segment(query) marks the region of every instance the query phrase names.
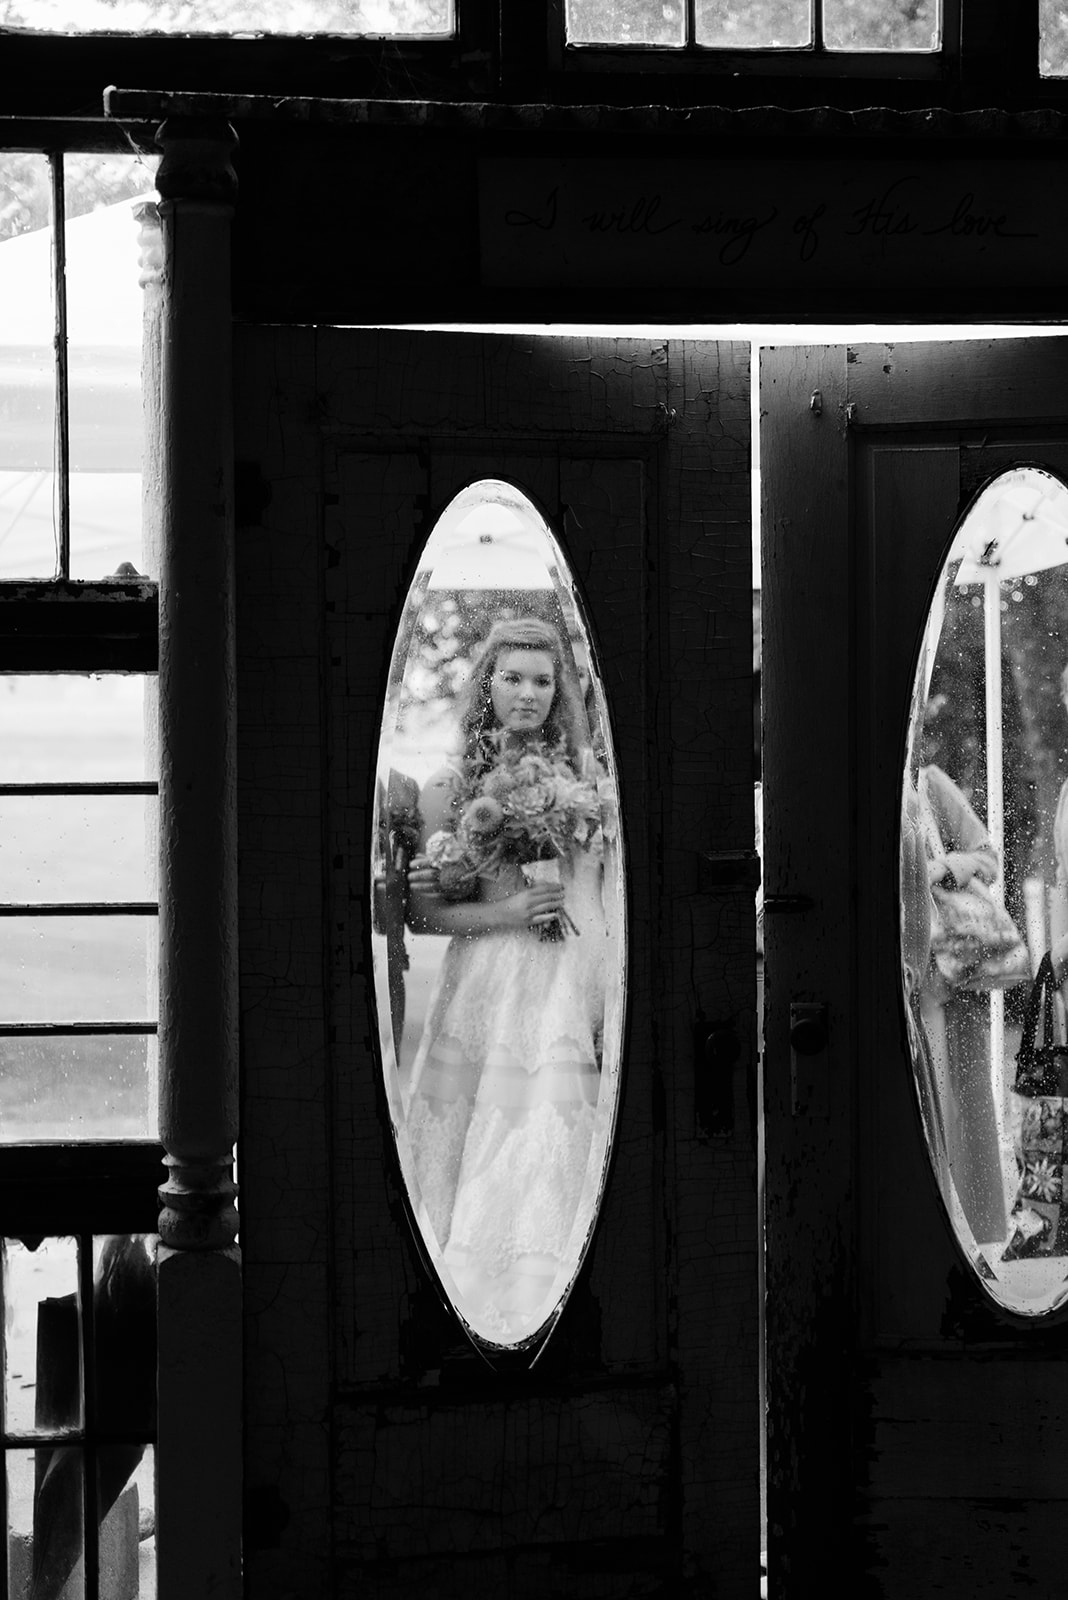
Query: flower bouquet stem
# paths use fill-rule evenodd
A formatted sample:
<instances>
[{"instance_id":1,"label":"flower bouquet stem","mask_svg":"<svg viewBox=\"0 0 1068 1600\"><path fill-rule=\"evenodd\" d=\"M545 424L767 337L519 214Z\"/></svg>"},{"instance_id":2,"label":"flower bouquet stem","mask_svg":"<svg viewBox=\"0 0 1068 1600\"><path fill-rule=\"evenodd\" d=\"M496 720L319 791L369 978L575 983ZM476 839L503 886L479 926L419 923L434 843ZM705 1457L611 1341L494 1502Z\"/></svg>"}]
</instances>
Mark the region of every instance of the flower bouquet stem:
<instances>
[{"instance_id":1,"label":"flower bouquet stem","mask_svg":"<svg viewBox=\"0 0 1068 1600\"><path fill-rule=\"evenodd\" d=\"M528 884L543 883L558 885L562 882L559 857L522 864L521 870ZM553 918L539 926L539 938L543 941L556 942L572 934L579 937L579 930L565 908L561 907Z\"/></svg>"}]
</instances>

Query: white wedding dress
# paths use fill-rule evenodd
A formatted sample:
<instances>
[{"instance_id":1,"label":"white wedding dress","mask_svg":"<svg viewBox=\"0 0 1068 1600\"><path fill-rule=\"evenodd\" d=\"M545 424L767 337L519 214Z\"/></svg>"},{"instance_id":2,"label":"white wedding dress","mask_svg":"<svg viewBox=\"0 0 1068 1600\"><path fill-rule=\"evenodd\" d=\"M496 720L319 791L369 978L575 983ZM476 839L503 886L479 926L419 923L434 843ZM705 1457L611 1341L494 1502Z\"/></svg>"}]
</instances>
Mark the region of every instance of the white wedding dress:
<instances>
[{"instance_id":1,"label":"white wedding dress","mask_svg":"<svg viewBox=\"0 0 1068 1600\"><path fill-rule=\"evenodd\" d=\"M508 1344L535 1332L559 1297L561 1268L576 1265L600 1175L588 1172L599 1096L607 943L600 854L576 850L572 861L560 863L566 910L578 930L557 941L542 940L536 930L505 930L452 938L445 954L412 1073L406 1118L423 1230L456 1291L457 1307L476 1333ZM486 885L485 898L496 898L518 886L515 867L507 867L512 880Z\"/></svg>"}]
</instances>

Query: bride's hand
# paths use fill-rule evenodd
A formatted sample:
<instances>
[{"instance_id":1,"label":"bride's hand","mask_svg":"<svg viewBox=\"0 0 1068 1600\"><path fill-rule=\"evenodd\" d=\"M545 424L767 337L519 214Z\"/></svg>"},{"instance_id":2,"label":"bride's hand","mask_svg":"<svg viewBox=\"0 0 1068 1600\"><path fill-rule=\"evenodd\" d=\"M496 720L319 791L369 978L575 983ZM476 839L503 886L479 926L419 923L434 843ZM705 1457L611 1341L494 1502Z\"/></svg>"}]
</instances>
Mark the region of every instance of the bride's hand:
<instances>
[{"instance_id":1,"label":"bride's hand","mask_svg":"<svg viewBox=\"0 0 1068 1600\"><path fill-rule=\"evenodd\" d=\"M562 885L547 883L537 883L497 903L501 917L501 925L510 928L523 928L540 926L552 921L563 907L564 893Z\"/></svg>"},{"instance_id":2,"label":"bride's hand","mask_svg":"<svg viewBox=\"0 0 1068 1600\"><path fill-rule=\"evenodd\" d=\"M410 891L418 895L424 900L441 900L438 869L431 865L429 858L425 855L416 855L410 861L408 871L408 883Z\"/></svg>"}]
</instances>

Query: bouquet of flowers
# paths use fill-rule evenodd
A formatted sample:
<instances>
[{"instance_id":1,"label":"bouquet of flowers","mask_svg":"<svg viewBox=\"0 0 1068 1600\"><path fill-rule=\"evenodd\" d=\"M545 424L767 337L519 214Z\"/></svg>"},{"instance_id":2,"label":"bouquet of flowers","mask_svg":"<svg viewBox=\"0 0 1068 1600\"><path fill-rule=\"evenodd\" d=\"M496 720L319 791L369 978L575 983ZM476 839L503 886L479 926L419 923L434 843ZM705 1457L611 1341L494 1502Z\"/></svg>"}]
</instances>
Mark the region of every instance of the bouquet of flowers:
<instances>
[{"instance_id":1,"label":"bouquet of flowers","mask_svg":"<svg viewBox=\"0 0 1068 1600\"><path fill-rule=\"evenodd\" d=\"M437 870L440 889L446 900L462 900L474 896L478 877L508 862L532 868L530 877L545 876L533 864L558 863L574 849L603 850L604 841L615 837L612 785L590 755L581 776L575 773L563 743L550 747L539 741L517 745L506 740L502 731L492 736L489 764L468 762L461 776L454 807L455 824L432 835L426 843L426 855ZM577 929L565 912L542 930L542 938L558 939Z\"/></svg>"}]
</instances>

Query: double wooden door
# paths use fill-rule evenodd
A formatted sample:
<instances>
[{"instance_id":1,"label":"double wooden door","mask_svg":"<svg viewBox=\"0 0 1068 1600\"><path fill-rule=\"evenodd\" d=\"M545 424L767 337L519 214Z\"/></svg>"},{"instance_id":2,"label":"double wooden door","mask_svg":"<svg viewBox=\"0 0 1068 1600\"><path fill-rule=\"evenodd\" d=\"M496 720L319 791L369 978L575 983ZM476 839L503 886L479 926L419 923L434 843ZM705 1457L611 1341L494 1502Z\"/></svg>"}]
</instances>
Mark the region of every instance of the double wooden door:
<instances>
[{"instance_id":1,"label":"double wooden door","mask_svg":"<svg viewBox=\"0 0 1068 1600\"><path fill-rule=\"evenodd\" d=\"M757 1581L759 1280L752 823L748 346L248 327L238 337L243 1056L243 1237L247 1274L247 1559L250 1597L375 1591L379 1594L753 1595ZM900 996L897 857L905 728L915 657L933 586L962 507L990 476L1021 460L1064 473L1067 352L1059 340L766 351L760 372L764 468L765 1055L769 1561L774 1600L799 1600L836 1577L872 1595L1001 1595L1023 1582L1060 1592L1064 1328L1056 1317L1027 1326L995 1309L956 1245L932 1175L913 1092ZM419 1261L400 1193L370 1014L369 860L375 741L394 630L419 549L454 495L484 477L506 479L539 506L561 543L585 600L606 684L619 765L628 868L629 986L621 1115L600 1221L582 1275L543 1357L526 1374L492 1372L464 1338Z\"/></svg>"}]
</instances>

